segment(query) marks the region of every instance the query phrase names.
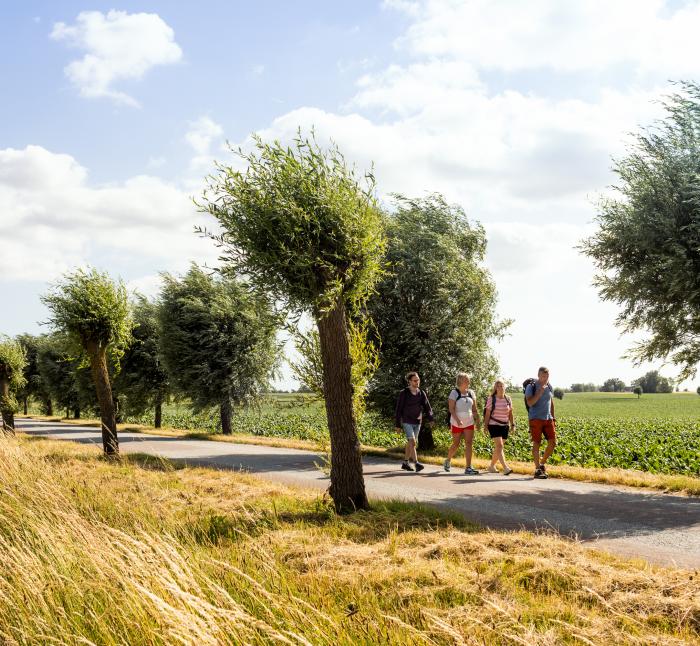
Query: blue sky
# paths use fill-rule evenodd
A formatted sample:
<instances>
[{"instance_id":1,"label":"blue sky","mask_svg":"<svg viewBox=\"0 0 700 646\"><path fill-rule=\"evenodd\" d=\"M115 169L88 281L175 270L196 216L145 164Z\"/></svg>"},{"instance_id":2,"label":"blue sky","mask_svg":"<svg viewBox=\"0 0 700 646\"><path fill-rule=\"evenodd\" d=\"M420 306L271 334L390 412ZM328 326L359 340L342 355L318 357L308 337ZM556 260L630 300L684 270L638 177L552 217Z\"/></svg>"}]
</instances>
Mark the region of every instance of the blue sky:
<instances>
[{"instance_id":1,"label":"blue sky","mask_svg":"<svg viewBox=\"0 0 700 646\"><path fill-rule=\"evenodd\" d=\"M501 316L515 318L512 334L498 348L505 377L521 380L542 363L550 364L554 381L561 385L618 376L628 381L653 365L636 368L619 357L634 339L620 337L613 323L618 308L600 301L590 284L594 267L574 249L579 240L593 230L594 202L611 182L610 156L622 153L629 132L661 115L654 101L669 90L668 79L700 79L700 1L590 0L583 2L492 0L389 0L373 2L92 2L16 2L0 1L0 233L4 252L0 258L1 333L38 332L45 313L38 296L66 270L88 263L122 277L134 289L156 294L160 270L182 272L191 260L215 264L216 250L191 232L204 221L191 204L214 160L230 160L223 142L248 146L251 131L285 140L299 128L315 127L320 139L333 138L350 159L363 168L374 162L380 192L416 195L439 190L485 225L489 239L488 265L499 287Z\"/></svg>"}]
</instances>

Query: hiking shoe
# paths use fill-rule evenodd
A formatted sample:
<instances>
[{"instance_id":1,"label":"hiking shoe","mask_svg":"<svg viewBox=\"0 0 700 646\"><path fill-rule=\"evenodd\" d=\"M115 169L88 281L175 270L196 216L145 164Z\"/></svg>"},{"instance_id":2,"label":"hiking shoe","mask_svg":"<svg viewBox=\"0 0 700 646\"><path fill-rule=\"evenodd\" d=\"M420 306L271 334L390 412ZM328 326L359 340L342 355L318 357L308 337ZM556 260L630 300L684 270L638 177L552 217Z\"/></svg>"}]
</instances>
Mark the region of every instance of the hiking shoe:
<instances>
[{"instance_id":1,"label":"hiking shoe","mask_svg":"<svg viewBox=\"0 0 700 646\"><path fill-rule=\"evenodd\" d=\"M415 471L418 472L422 471L425 468L423 464L419 462L416 462L415 465Z\"/></svg>"},{"instance_id":2,"label":"hiking shoe","mask_svg":"<svg viewBox=\"0 0 700 646\"><path fill-rule=\"evenodd\" d=\"M547 479L548 477L544 470L543 471L542 467L538 467L535 471L534 478L537 479Z\"/></svg>"},{"instance_id":3,"label":"hiking shoe","mask_svg":"<svg viewBox=\"0 0 700 646\"><path fill-rule=\"evenodd\" d=\"M498 470L494 465L490 465L487 470L489 474L490 473L498 473Z\"/></svg>"},{"instance_id":4,"label":"hiking shoe","mask_svg":"<svg viewBox=\"0 0 700 646\"><path fill-rule=\"evenodd\" d=\"M403 461L401 465L401 469L407 471L412 471L414 470L412 466L406 461Z\"/></svg>"},{"instance_id":5,"label":"hiking shoe","mask_svg":"<svg viewBox=\"0 0 700 646\"><path fill-rule=\"evenodd\" d=\"M477 470L476 470L470 466L471 467L467 467L464 472L465 475L479 475L479 471Z\"/></svg>"},{"instance_id":6,"label":"hiking shoe","mask_svg":"<svg viewBox=\"0 0 700 646\"><path fill-rule=\"evenodd\" d=\"M510 475L513 471L512 468L508 468L504 470L502 475L506 476Z\"/></svg>"},{"instance_id":7,"label":"hiking shoe","mask_svg":"<svg viewBox=\"0 0 700 646\"><path fill-rule=\"evenodd\" d=\"M443 467L446 472L450 472L451 466L451 462L449 459L445 459L443 463Z\"/></svg>"}]
</instances>

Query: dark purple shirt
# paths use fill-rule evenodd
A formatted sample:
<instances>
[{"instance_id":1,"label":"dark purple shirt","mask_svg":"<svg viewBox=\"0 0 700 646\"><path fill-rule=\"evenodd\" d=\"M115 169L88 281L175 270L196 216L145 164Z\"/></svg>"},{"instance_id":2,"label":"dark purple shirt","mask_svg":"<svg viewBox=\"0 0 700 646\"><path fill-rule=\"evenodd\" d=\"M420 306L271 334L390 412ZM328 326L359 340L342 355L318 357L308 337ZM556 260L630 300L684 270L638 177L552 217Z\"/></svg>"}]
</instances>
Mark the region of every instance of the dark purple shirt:
<instances>
[{"instance_id":1,"label":"dark purple shirt","mask_svg":"<svg viewBox=\"0 0 700 646\"><path fill-rule=\"evenodd\" d=\"M400 391L397 403L395 417L396 428L400 428L402 423L413 424L418 424L423 414L429 422L433 420L433 412L425 392L420 390L414 395L408 387Z\"/></svg>"}]
</instances>

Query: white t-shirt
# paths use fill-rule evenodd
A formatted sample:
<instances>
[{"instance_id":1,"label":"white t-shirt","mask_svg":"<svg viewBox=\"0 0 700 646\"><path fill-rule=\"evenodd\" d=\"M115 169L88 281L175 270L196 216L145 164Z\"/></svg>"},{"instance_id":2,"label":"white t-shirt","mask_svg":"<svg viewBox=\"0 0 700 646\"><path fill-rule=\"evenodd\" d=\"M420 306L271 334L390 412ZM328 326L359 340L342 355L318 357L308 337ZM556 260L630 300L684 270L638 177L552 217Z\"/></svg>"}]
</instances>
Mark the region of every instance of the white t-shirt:
<instances>
[{"instance_id":1,"label":"white t-shirt","mask_svg":"<svg viewBox=\"0 0 700 646\"><path fill-rule=\"evenodd\" d=\"M474 401L472 397L473 391L469 390L466 394L462 393L458 400L458 392L456 388L453 388L449 395L449 399L455 401L455 413L461 418L461 422L453 415L451 415L450 424L457 427L465 428L474 424L473 410L472 410Z\"/></svg>"}]
</instances>

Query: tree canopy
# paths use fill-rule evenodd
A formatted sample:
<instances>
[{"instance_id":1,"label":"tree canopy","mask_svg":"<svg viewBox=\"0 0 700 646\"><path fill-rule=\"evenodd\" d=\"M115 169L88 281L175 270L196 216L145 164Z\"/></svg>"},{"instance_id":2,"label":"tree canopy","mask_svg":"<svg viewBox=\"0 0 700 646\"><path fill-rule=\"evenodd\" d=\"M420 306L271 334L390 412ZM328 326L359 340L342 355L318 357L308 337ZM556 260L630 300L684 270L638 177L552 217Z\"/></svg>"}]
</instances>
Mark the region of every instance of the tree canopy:
<instances>
[{"instance_id":1,"label":"tree canopy","mask_svg":"<svg viewBox=\"0 0 700 646\"><path fill-rule=\"evenodd\" d=\"M611 378L606 380L600 388L600 392L623 392L626 386L624 382L618 378Z\"/></svg>"},{"instance_id":2,"label":"tree canopy","mask_svg":"<svg viewBox=\"0 0 700 646\"><path fill-rule=\"evenodd\" d=\"M165 273L159 313L162 358L174 388L182 395L188 397L197 411L216 406L220 408L222 427L225 434L231 434L231 406L253 400L268 388L272 370L276 364L279 349L275 337L279 320L272 310L267 299L259 294L250 293L242 282L230 276L214 277L193 264L187 274L180 279Z\"/></svg>"},{"instance_id":3,"label":"tree canopy","mask_svg":"<svg viewBox=\"0 0 700 646\"><path fill-rule=\"evenodd\" d=\"M77 352L82 352L89 360L101 416L104 452L108 455L118 455L118 445L115 409L107 357L118 358L131 340L132 320L125 286L121 280L114 282L108 274L99 272L95 269L87 270L80 269L66 275L41 299L51 312L49 323L58 331L62 332Z\"/></svg>"},{"instance_id":4,"label":"tree canopy","mask_svg":"<svg viewBox=\"0 0 700 646\"><path fill-rule=\"evenodd\" d=\"M379 366L370 385L370 400L387 414L393 411L397 391L404 386L404 375L411 370L419 371L424 389L430 395L446 401L458 371L471 372L473 385L482 393L490 387L498 369L493 345L504 333L510 322L498 320L495 309L497 300L495 284L489 272L483 266L487 243L484 229L479 223L470 222L459 206L448 204L440 194L418 199L395 196L395 210L387 216L387 270L368 303L368 310L373 320L379 345Z\"/></svg>"},{"instance_id":5,"label":"tree canopy","mask_svg":"<svg viewBox=\"0 0 700 646\"><path fill-rule=\"evenodd\" d=\"M594 280L603 299L615 302L623 307L616 321L625 332L649 331L649 337L635 345L628 354L638 362L667 358L680 367L680 378L695 376L700 358L700 84L684 82L680 84L681 91L666 98L663 103L666 111L665 119L637 134L626 155L614 161L613 168L619 179L614 188L614 196L600 200L597 232L582 244L583 251L593 259L599 271Z\"/></svg>"},{"instance_id":6,"label":"tree canopy","mask_svg":"<svg viewBox=\"0 0 700 646\"><path fill-rule=\"evenodd\" d=\"M24 369L26 364L26 355L23 347L19 342L6 336L0 336L0 412L3 417L4 429L14 433L14 414L19 410L15 394L18 389L25 385Z\"/></svg>"},{"instance_id":7,"label":"tree canopy","mask_svg":"<svg viewBox=\"0 0 700 646\"><path fill-rule=\"evenodd\" d=\"M673 381L660 375L659 371L655 370L648 372L643 376L633 381L633 386L637 386L641 387L644 393L668 393L673 392Z\"/></svg>"},{"instance_id":8,"label":"tree canopy","mask_svg":"<svg viewBox=\"0 0 700 646\"><path fill-rule=\"evenodd\" d=\"M169 378L160 358L160 336L158 328L158 306L142 296L138 296L132 306L134 325L132 333L133 339L120 361L120 369L115 380L115 387L121 398L123 397L125 412L134 415L141 415L149 408L155 408L155 428L160 427L161 417L161 407L169 392Z\"/></svg>"},{"instance_id":9,"label":"tree canopy","mask_svg":"<svg viewBox=\"0 0 700 646\"><path fill-rule=\"evenodd\" d=\"M379 279L385 242L382 217L374 195L374 178L370 172L360 176L347 163L335 145L323 150L313 138L304 138L300 133L288 147L278 142L266 143L256 136L252 153L237 152L246 168L241 171L219 164L203 197L202 208L216 218L224 231L213 237L222 250L222 258L230 270L241 272L256 286L293 310L311 312L317 325L323 370L323 387L331 444L330 494L339 512L368 507L364 484L354 402L353 369L348 314L357 311Z\"/></svg>"}]
</instances>

